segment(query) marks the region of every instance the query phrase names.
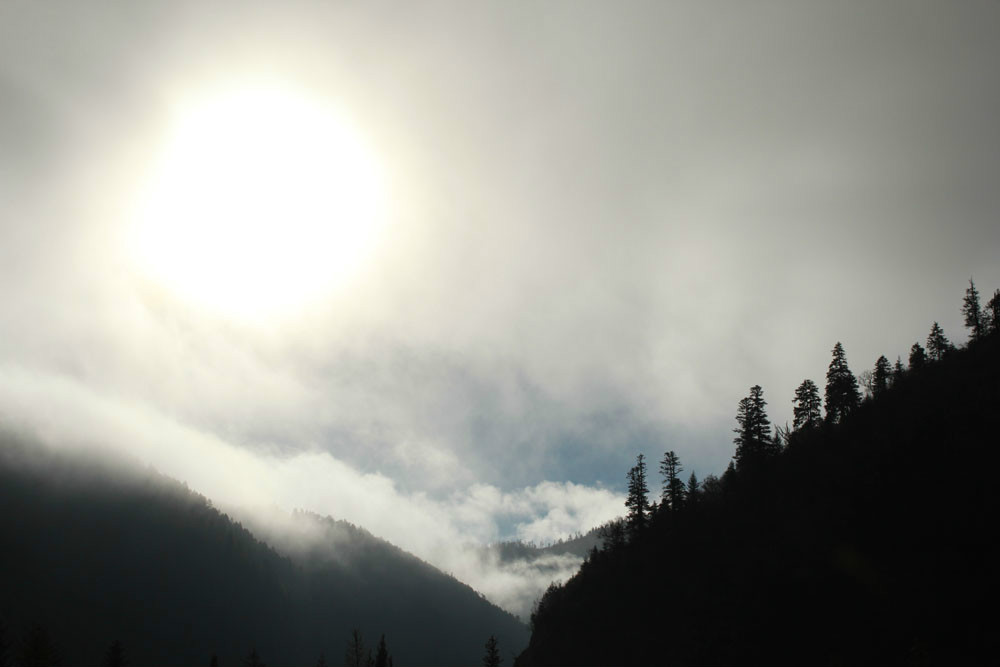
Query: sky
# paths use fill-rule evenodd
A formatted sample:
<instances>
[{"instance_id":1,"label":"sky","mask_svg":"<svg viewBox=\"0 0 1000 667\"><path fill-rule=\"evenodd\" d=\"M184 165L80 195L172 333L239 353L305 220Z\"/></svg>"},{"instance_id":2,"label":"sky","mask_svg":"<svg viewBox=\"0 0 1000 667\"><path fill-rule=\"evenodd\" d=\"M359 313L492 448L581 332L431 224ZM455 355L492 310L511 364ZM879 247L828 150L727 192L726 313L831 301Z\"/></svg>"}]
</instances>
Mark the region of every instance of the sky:
<instances>
[{"instance_id":1,"label":"sky","mask_svg":"<svg viewBox=\"0 0 1000 667\"><path fill-rule=\"evenodd\" d=\"M995 71L1000 58L1000 5L994 2L551 2L541 3L155 2L0 2L0 420L60 446L109 449L142 459L221 503L295 506L352 521L448 569L448 544L516 538L547 542L621 515L626 472L640 452L651 460L651 488L657 490L656 460L676 450L686 473L720 474L731 457L737 402L760 383L774 423L791 422L791 395L805 377L823 385L831 348L840 340L854 372L906 353L938 320L955 343L964 342L960 304L970 276L985 296L1000 286L1000 96ZM325 181L324 209L309 208L298 156L312 156L314 143L327 153L358 154ZM163 171L181 121L211 106L229 118L196 136L194 155ZM309 109L258 129L261 105L242 91L280 91L279 99L308 100ZM364 236L320 235L300 221L339 215ZM352 138L350 151L309 129L317 113ZM135 230L153 219L161 227L151 255L135 251ZM335 207L376 182L371 213ZM287 145L296 146L284 172L252 170ZM253 289L237 294L218 275L234 276ZM197 152L202 145L227 146L223 155Z\"/></svg>"}]
</instances>

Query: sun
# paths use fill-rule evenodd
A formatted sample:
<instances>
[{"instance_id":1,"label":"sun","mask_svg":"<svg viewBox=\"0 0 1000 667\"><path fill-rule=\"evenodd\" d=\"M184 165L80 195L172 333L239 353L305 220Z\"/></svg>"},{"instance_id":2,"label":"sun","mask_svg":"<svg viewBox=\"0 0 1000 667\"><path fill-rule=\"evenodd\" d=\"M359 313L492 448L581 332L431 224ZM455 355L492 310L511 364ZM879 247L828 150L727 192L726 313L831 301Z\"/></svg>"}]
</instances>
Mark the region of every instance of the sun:
<instances>
[{"instance_id":1,"label":"sun","mask_svg":"<svg viewBox=\"0 0 1000 667\"><path fill-rule=\"evenodd\" d=\"M269 316L301 306L347 283L369 256L382 228L384 189L379 167L357 131L322 104L308 97L272 88L256 88L217 94L180 107L148 179L133 223L132 253L144 273L182 298L226 315L245 317Z\"/></svg>"}]
</instances>

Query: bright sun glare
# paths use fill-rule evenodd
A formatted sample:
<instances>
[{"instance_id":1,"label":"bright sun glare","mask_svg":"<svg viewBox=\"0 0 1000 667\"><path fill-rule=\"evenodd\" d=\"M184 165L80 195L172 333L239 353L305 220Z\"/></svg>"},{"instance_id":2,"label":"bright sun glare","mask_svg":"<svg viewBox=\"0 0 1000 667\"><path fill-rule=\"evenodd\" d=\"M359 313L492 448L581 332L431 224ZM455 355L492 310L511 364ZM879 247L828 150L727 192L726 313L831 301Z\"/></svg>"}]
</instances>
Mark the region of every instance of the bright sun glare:
<instances>
[{"instance_id":1,"label":"bright sun glare","mask_svg":"<svg viewBox=\"0 0 1000 667\"><path fill-rule=\"evenodd\" d=\"M306 98L266 88L221 95L181 108L148 183L135 224L134 253L145 272L185 299L228 315L261 316L302 304L346 282L370 254L381 227L383 185L375 161L355 131L320 104Z\"/></svg>"}]
</instances>

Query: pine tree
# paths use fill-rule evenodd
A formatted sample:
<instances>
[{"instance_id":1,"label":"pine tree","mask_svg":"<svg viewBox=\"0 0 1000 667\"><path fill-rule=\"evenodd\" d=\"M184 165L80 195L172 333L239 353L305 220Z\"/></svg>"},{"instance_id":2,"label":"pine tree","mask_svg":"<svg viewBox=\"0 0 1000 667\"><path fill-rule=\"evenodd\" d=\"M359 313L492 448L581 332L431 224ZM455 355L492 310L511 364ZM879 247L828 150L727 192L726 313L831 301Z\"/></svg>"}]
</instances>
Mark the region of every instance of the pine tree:
<instances>
[{"instance_id":1,"label":"pine tree","mask_svg":"<svg viewBox=\"0 0 1000 667\"><path fill-rule=\"evenodd\" d=\"M734 456L737 468L750 464L754 464L767 456L771 451L771 425L764 408L767 404L762 395L762 388L758 384L750 389L750 395L740 401L736 419L740 427L733 430L738 436L733 440L737 447Z\"/></svg>"},{"instance_id":2,"label":"pine tree","mask_svg":"<svg viewBox=\"0 0 1000 667\"><path fill-rule=\"evenodd\" d=\"M498 648L498 644L495 636L491 635L485 645L486 652L483 658L483 667L499 667L502 661Z\"/></svg>"},{"instance_id":3,"label":"pine tree","mask_svg":"<svg viewBox=\"0 0 1000 667\"><path fill-rule=\"evenodd\" d=\"M883 354L877 359L872 376L872 387L873 397L877 398L888 389L889 384L892 371L889 361Z\"/></svg>"},{"instance_id":4,"label":"pine tree","mask_svg":"<svg viewBox=\"0 0 1000 667\"><path fill-rule=\"evenodd\" d=\"M378 645L374 662L374 667L388 667L391 661L391 657L387 650L384 633L382 635Z\"/></svg>"},{"instance_id":5,"label":"pine tree","mask_svg":"<svg viewBox=\"0 0 1000 667\"><path fill-rule=\"evenodd\" d=\"M679 474L683 469L675 452L669 451L664 454L663 459L660 464L660 471L664 477L662 489L662 507L677 511L683 505L685 493L684 483L680 479Z\"/></svg>"},{"instance_id":6,"label":"pine tree","mask_svg":"<svg viewBox=\"0 0 1000 667\"><path fill-rule=\"evenodd\" d=\"M861 399L857 380L849 369L842 344L838 341L832 351L833 356L827 372L827 381L825 393L826 419L828 423L839 423L859 405Z\"/></svg>"},{"instance_id":7,"label":"pine tree","mask_svg":"<svg viewBox=\"0 0 1000 667\"><path fill-rule=\"evenodd\" d=\"M947 353L953 349L952 345L945 335L939 324L935 321L929 334L926 342L927 348L927 354L930 360L936 361L940 361Z\"/></svg>"},{"instance_id":8,"label":"pine tree","mask_svg":"<svg viewBox=\"0 0 1000 667\"><path fill-rule=\"evenodd\" d=\"M327 667L327 664L325 658L325 653L321 653L316 664L316 667Z\"/></svg>"},{"instance_id":9,"label":"pine tree","mask_svg":"<svg viewBox=\"0 0 1000 667\"><path fill-rule=\"evenodd\" d=\"M1000 333L1000 289L997 289L987 305L984 314L984 325L989 334L996 334Z\"/></svg>"},{"instance_id":10,"label":"pine tree","mask_svg":"<svg viewBox=\"0 0 1000 667\"><path fill-rule=\"evenodd\" d=\"M123 648L121 643L119 640L115 640L109 648L103 663L103 667L125 667L128 663L124 656Z\"/></svg>"},{"instance_id":11,"label":"pine tree","mask_svg":"<svg viewBox=\"0 0 1000 667\"><path fill-rule=\"evenodd\" d=\"M355 628L352 632L345 653L345 667L367 667L368 662L366 652L362 635L359 630Z\"/></svg>"},{"instance_id":12,"label":"pine tree","mask_svg":"<svg viewBox=\"0 0 1000 667\"><path fill-rule=\"evenodd\" d=\"M210 663L209 667L219 667L219 662L217 654L213 654L210 658Z\"/></svg>"},{"instance_id":13,"label":"pine tree","mask_svg":"<svg viewBox=\"0 0 1000 667\"><path fill-rule=\"evenodd\" d=\"M821 424L821 406L822 402L819 395L818 388L812 380L806 378L795 391L793 414L793 430L813 428Z\"/></svg>"},{"instance_id":14,"label":"pine tree","mask_svg":"<svg viewBox=\"0 0 1000 667\"><path fill-rule=\"evenodd\" d=\"M919 345L919 343L914 343L911 348L908 361L910 370L920 370L926 363L927 357L924 348Z\"/></svg>"},{"instance_id":15,"label":"pine tree","mask_svg":"<svg viewBox=\"0 0 1000 667\"><path fill-rule=\"evenodd\" d=\"M628 495L625 503L628 510L626 519L630 536L634 538L646 525L649 511L648 488L646 481L646 465L644 461L644 455L640 453L637 457L637 464L628 473Z\"/></svg>"},{"instance_id":16,"label":"pine tree","mask_svg":"<svg viewBox=\"0 0 1000 667\"><path fill-rule=\"evenodd\" d=\"M962 312L964 316L964 324L970 331L969 336L971 341L978 341L985 335L986 331L984 324L984 314L981 308L979 298L979 294L972 279L970 278L963 302Z\"/></svg>"},{"instance_id":17,"label":"pine tree","mask_svg":"<svg viewBox=\"0 0 1000 667\"><path fill-rule=\"evenodd\" d=\"M686 494L687 502L692 505L697 504L701 489L700 484L694 472L692 472L687 483Z\"/></svg>"}]
</instances>

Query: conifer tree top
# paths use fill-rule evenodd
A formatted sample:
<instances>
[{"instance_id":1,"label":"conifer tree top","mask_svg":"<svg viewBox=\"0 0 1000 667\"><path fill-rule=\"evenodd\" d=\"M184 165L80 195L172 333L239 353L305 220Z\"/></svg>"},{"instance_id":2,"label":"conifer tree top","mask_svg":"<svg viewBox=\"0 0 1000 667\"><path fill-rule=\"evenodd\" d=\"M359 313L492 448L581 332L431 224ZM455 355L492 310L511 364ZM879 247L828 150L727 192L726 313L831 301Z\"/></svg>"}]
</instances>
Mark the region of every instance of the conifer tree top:
<instances>
[{"instance_id":1,"label":"conifer tree top","mask_svg":"<svg viewBox=\"0 0 1000 667\"><path fill-rule=\"evenodd\" d=\"M842 345L838 340L832 351L832 359L828 368L825 394L826 412L826 418L828 422L833 423L839 422L860 403L860 392L857 380L848 367L845 351Z\"/></svg>"}]
</instances>

